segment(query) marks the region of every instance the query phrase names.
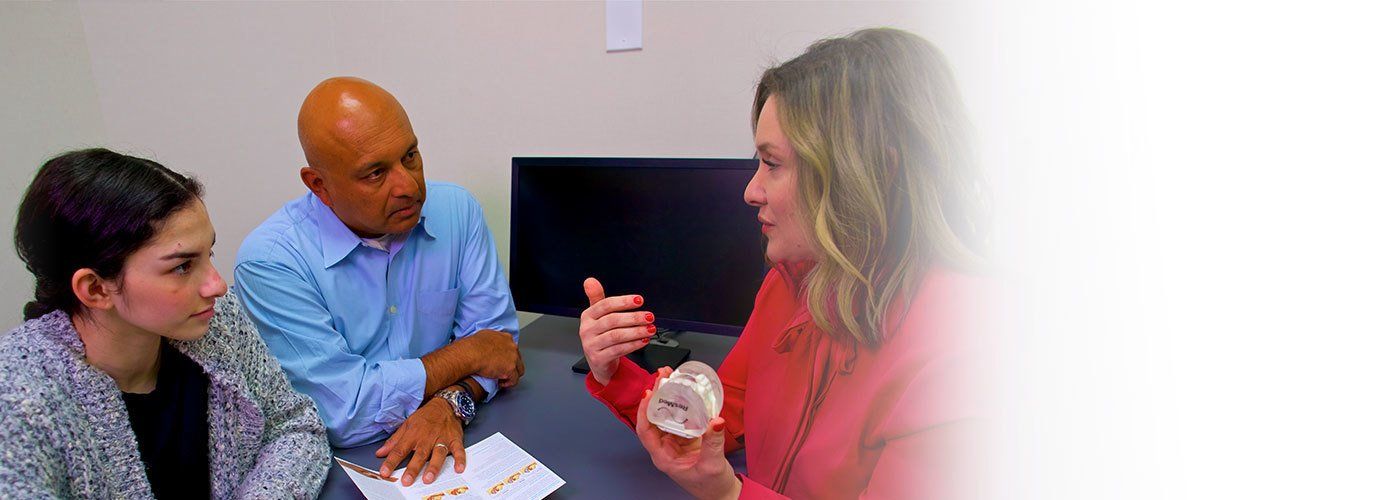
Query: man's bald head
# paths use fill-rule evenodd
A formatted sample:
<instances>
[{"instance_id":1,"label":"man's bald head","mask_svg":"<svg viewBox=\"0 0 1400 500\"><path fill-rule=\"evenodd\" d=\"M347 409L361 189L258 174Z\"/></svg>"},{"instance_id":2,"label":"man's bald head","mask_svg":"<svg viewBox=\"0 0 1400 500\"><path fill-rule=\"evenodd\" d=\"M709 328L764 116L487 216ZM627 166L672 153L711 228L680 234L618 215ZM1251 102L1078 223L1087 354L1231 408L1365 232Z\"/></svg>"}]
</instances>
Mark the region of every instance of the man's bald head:
<instances>
[{"instance_id":1,"label":"man's bald head","mask_svg":"<svg viewBox=\"0 0 1400 500\"><path fill-rule=\"evenodd\" d=\"M392 94L371 82L356 77L334 77L323 81L310 91L302 104L298 117L298 134L308 165L320 169L332 167L333 159L344 156L360 142L381 131L386 122L398 122L412 130L406 112Z\"/></svg>"},{"instance_id":2,"label":"man's bald head","mask_svg":"<svg viewBox=\"0 0 1400 500\"><path fill-rule=\"evenodd\" d=\"M418 142L406 113L397 100L381 87L362 79L347 77L336 77L321 82L305 98L298 117L298 134L307 162L301 173L302 182L353 231L363 237L405 232L417 224L426 193L422 159L418 151Z\"/></svg>"}]
</instances>

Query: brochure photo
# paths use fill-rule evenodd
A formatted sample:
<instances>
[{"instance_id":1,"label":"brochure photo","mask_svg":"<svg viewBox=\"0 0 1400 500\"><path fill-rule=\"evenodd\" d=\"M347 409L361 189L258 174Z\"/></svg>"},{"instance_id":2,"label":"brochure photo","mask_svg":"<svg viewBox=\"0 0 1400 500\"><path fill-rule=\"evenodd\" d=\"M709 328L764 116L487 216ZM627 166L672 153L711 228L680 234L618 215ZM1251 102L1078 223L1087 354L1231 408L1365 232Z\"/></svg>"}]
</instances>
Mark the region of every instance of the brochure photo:
<instances>
[{"instance_id":1,"label":"brochure photo","mask_svg":"<svg viewBox=\"0 0 1400 500\"><path fill-rule=\"evenodd\" d=\"M421 475L411 486L403 487L400 481L406 469L401 468L393 472L389 478L381 478L377 471L339 458L335 459L364 495L371 500L396 500L400 499L425 500L535 500L542 499L566 483L561 478L500 433L496 433L465 449L468 463L464 473L456 474L454 459L449 456L433 484L421 484Z\"/></svg>"}]
</instances>

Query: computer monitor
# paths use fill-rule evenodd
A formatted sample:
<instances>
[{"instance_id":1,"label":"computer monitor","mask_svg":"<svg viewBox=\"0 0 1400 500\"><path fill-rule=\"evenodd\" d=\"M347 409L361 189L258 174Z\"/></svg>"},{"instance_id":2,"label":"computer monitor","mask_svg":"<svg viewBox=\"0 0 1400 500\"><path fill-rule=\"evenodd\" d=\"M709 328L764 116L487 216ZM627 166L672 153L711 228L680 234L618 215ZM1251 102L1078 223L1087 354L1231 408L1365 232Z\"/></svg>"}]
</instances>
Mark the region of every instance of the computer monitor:
<instances>
[{"instance_id":1,"label":"computer monitor","mask_svg":"<svg viewBox=\"0 0 1400 500\"><path fill-rule=\"evenodd\" d=\"M585 277L598 277L608 295L641 294L647 299L643 308L655 314L657 327L737 336L748 319L757 291L765 274L764 244L756 218L757 209L744 203L743 192L759 163L753 159L518 157L512 160L510 282L517 310L576 317L589 305L581 287Z\"/></svg>"}]
</instances>

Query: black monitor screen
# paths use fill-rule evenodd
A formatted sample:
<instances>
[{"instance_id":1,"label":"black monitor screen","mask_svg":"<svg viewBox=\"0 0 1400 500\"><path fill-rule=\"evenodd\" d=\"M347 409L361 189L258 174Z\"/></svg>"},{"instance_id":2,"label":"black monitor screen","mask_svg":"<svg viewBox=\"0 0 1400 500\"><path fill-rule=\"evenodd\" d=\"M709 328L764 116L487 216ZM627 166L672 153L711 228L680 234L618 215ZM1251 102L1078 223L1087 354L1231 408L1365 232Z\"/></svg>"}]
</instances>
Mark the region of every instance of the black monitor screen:
<instances>
[{"instance_id":1,"label":"black monitor screen","mask_svg":"<svg viewBox=\"0 0 1400 500\"><path fill-rule=\"evenodd\" d=\"M600 279L608 296L636 293L646 297L644 309L655 313L659 327L737 335L747 320L766 269L763 254L764 244L756 218L757 209L744 203L743 193L758 164L754 159L558 158L514 158L510 252L510 282L516 306L520 311L576 316L588 305L581 285L589 275Z\"/></svg>"}]
</instances>

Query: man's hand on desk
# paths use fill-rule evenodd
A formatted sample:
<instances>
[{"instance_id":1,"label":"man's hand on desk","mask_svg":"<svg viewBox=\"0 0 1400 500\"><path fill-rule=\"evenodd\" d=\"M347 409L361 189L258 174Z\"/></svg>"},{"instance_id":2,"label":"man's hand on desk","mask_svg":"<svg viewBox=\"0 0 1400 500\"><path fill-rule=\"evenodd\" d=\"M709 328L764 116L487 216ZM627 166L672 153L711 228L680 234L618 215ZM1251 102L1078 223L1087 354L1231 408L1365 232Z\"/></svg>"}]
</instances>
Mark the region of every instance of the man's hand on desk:
<instances>
[{"instance_id":1,"label":"man's hand on desk","mask_svg":"<svg viewBox=\"0 0 1400 500\"><path fill-rule=\"evenodd\" d=\"M462 424L454 414L450 405L442 398L432 397L409 417L375 453L376 457L386 458L379 471L382 477L388 477L406 457L410 459L401 481L404 486L411 485L426 463L427 468L423 480L423 484L430 484L435 480L447 456L454 456L456 473L464 472L467 460L463 440Z\"/></svg>"}]
</instances>

